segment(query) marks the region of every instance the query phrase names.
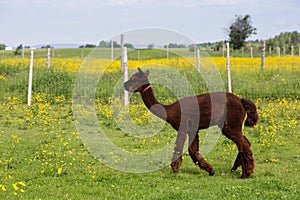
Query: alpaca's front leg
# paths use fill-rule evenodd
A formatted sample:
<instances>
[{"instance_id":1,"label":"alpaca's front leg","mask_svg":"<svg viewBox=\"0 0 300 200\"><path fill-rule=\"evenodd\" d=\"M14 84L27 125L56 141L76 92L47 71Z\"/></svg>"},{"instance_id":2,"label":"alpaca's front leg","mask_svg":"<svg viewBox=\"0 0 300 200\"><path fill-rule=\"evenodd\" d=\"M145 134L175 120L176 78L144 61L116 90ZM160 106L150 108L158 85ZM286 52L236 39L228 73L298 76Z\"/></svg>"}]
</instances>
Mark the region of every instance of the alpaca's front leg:
<instances>
[{"instance_id":1,"label":"alpaca's front leg","mask_svg":"<svg viewBox=\"0 0 300 200\"><path fill-rule=\"evenodd\" d=\"M173 156L172 161L170 165L172 169L172 172L176 173L178 172L180 167L182 163L182 159L183 149L187 135L185 131L178 131L178 132L175 144Z\"/></svg>"}]
</instances>

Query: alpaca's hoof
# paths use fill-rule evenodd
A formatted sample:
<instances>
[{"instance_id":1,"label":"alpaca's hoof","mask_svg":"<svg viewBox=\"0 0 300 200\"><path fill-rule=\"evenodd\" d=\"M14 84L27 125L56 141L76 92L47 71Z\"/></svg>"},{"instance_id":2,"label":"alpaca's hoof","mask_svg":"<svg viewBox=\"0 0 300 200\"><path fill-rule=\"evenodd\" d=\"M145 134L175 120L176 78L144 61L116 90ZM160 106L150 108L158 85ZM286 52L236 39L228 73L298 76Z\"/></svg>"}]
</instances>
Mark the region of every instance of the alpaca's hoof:
<instances>
[{"instance_id":1,"label":"alpaca's hoof","mask_svg":"<svg viewBox=\"0 0 300 200\"><path fill-rule=\"evenodd\" d=\"M246 175L243 175L239 178L244 179L248 178L247 177Z\"/></svg>"},{"instance_id":2,"label":"alpaca's hoof","mask_svg":"<svg viewBox=\"0 0 300 200\"><path fill-rule=\"evenodd\" d=\"M251 175L247 173L242 173L242 176L239 178L244 179L245 179L249 177Z\"/></svg>"},{"instance_id":3,"label":"alpaca's hoof","mask_svg":"<svg viewBox=\"0 0 300 200\"><path fill-rule=\"evenodd\" d=\"M171 173L178 173L179 171L179 167L177 163L176 162L172 162L170 166L171 166Z\"/></svg>"},{"instance_id":4,"label":"alpaca's hoof","mask_svg":"<svg viewBox=\"0 0 300 200\"><path fill-rule=\"evenodd\" d=\"M213 176L215 173L214 169L213 171L212 169L211 172L210 171L209 176Z\"/></svg>"},{"instance_id":5,"label":"alpaca's hoof","mask_svg":"<svg viewBox=\"0 0 300 200\"><path fill-rule=\"evenodd\" d=\"M231 168L231 172L233 172L237 170L238 166L234 166Z\"/></svg>"}]
</instances>

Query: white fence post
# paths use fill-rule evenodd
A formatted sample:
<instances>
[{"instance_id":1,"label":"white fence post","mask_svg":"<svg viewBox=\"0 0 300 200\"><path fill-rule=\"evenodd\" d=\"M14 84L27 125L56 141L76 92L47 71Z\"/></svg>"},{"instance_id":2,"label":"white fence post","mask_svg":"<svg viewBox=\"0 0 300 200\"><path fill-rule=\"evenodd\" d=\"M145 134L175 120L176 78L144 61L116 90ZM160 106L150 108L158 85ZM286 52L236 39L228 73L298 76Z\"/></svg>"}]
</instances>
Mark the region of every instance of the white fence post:
<instances>
[{"instance_id":1,"label":"white fence post","mask_svg":"<svg viewBox=\"0 0 300 200\"><path fill-rule=\"evenodd\" d=\"M169 45L167 45L166 50L166 57L169 58Z\"/></svg>"},{"instance_id":2,"label":"white fence post","mask_svg":"<svg viewBox=\"0 0 300 200\"><path fill-rule=\"evenodd\" d=\"M197 68L200 73L200 49L197 49L197 55L196 53L197 57Z\"/></svg>"},{"instance_id":3,"label":"white fence post","mask_svg":"<svg viewBox=\"0 0 300 200\"><path fill-rule=\"evenodd\" d=\"M250 57L253 58L253 47L251 45L250 50Z\"/></svg>"},{"instance_id":4,"label":"white fence post","mask_svg":"<svg viewBox=\"0 0 300 200\"><path fill-rule=\"evenodd\" d=\"M50 48L47 48L47 69L50 69Z\"/></svg>"},{"instance_id":5,"label":"white fence post","mask_svg":"<svg viewBox=\"0 0 300 200\"><path fill-rule=\"evenodd\" d=\"M24 60L24 46L22 46L22 57Z\"/></svg>"},{"instance_id":6,"label":"white fence post","mask_svg":"<svg viewBox=\"0 0 300 200\"><path fill-rule=\"evenodd\" d=\"M30 58L30 65L29 76L28 91L28 99L27 99L28 101L27 102L29 107L31 104L32 89L32 85L33 71L33 67L34 55L34 51L35 50L31 49Z\"/></svg>"},{"instance_id":7,"label":"white fence post","mask_svg":"<svg viewBox=\"0 0 300 200\"><path fill-rule=\"evenodd\" d=\"M294 56L294 47L295 46L291 45L291 56Z\"/></svg>"},{"instance_id":8,"label":"white fence post","mask_svg":"<svg viewBox=\"0 0 300 200\"><path fill-rule=\"evenodd\" d=\"M114 51L113 40L111 40L111 60L114 60Z\"/></svg>"},{"instance_id":9,"label":"white fence post","mask_svg":"<svg viewBox=\"0 0 300 200\"><path fill-rule=\"evenodd\" d=\"M122 53L122 68L124 72L124 84L127 80L128 82L128 64L127 53L127 49L125 46ZM124 104L127 105L129 104L129 100L128 91L127 92L124 88Z\"/></svg>"},{"instance_id":10,"label":"white fence post","mask_svg":"<svg viewBox=\"0 0 300 200\"><path fill-rule=\"evenodd\" d=\"M261 70L264 70L265 66L265 40L260 41L262 42L261 58Z\"/></svg>"},{"instance_id":11,"label":"white fence post","mask_svg":"<svg viewBox=\"0 0 300 200\"><path fill-rule=\"evenodd\" d=\"M226 58L227 72L228 88L228 92L232 93L231 81L230 70L230 50L229 43L227 40L226 45Z\"/></svg>"}]
</instances>

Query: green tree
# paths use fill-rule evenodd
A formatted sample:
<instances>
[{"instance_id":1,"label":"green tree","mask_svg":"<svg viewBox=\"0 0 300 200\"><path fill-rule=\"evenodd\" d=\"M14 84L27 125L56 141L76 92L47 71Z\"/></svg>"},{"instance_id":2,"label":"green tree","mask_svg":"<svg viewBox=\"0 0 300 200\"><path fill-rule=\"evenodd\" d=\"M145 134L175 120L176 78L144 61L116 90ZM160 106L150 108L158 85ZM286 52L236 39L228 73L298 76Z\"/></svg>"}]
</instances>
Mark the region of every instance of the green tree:
<instances>
[{"instance_id":1,"label":"green tree","mask_svg":"<svg viewBox=\"0 0 300 200\"><path fill-rule=\"evenodd\" d=\"M6 45L1 43L0 44L0 50L4 50L6 47Z\"/></svg>"},{"instance_id":2,"label":"green tree","mask_svg":"<svg viewBox=\"0 0 300 200\"><path fill-rule=\"evenodd\" d=\"M15 51L14 50L14 55L20 55L21 53L21 49L22 51L23 47L21 43L19 46L18 45Z\"/></svg>"},{"instance_id":3,"label":"green tree","mask_svg":"<svg viewBox=\"0 0 300 200\"><path fill-rule=\"evenodd\" d=\"M229 41L231 46L235 49L239 49L245 45L245 40L253 34L256 34L256 28L252 26L252 22L251 17L249 14L244 15L246 16L240 15L235 15L235 20L230 26L228 32L229 30Z\"/></svg>"},{"instance_id":4,"label":"green tree","mask_svg":"<svg viewBox=\"0 0 300 200\"><path fill-rule=\"evenodd\" d=\"M98 47L101 48L110 48L111 46L111 41L106 41L102 40L101 42L100 40ZM113 41L113 47L115 48L119 48L122 46L120 45L115 41Z\"/></svg>"},{"instance_id":5,"label":"green tree","mask_svg":"<svg viewBox=\"0 0 300 200\"><path fill-rule=\"evenodd\" d=\"M126 43L125 42L124 47L129 48L134 48L132 44L128 43Z\"/></svg>"}]
</instances>

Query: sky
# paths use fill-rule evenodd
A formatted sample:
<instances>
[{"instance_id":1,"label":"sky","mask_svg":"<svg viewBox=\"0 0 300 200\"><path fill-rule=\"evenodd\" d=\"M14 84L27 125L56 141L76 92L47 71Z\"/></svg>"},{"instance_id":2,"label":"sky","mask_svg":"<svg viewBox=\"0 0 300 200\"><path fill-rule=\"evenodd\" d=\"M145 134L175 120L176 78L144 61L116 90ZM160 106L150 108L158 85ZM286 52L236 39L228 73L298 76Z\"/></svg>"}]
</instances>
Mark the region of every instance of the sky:
<instances>
[{"instance_id":1,"label":"sky","mask_svg":"<svg viewBox=\"0 0 300 200\"><path fill-rule=\"evenodd\" d=\"M234 20L236 15L242 15L249 14L252 20L252 24L257 30L257 34L252 36L250 39L266 39L287 31L296 31L300 32L300 0L0 0L0 43L15 47L21 44L31 46L41 44L51 44L64 43L85 44L87 43L96 44L102 40L108 40L122 33L138 29L148 28L150 27L170 30L178 32L190 38L197 43L208 42L212 42L229 39L226 30Z\"/></svg>"}]
</instances>

